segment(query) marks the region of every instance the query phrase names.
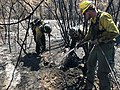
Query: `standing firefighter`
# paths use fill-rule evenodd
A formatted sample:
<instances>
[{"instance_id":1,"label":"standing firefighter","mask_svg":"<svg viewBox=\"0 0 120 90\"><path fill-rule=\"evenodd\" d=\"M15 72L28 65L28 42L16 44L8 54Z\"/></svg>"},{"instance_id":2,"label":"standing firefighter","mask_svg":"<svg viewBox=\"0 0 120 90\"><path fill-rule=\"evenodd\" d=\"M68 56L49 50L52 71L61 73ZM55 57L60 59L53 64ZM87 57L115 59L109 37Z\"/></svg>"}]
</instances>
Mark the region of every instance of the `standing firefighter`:
<instances>
[{"instance_id":1,"label":"standing firefighter","mask_svg":"<svg viewBox=\"0 0 120 90\"><path fill-rule=\"evenodd\" d=\"M99 84L100 90L110 90L110 84L109 73L111 72L110 68L113 69L114 65L114 55L115 51L114 46L115 38L119 35L119 31L116 26L113 20L111 15L109 13L100 11L99 9L98 11L92 1L88 1L84 0L80 3L80 8L81 12L84 16L86 21L90 20L91 22L88 33L83 41L83 42L91 40L94 45L91 51L87 61L87 80L86 89L84 90L92 90L94 81L94 77L96 66L97 60L98 62L98 68L97 75L99 79ZM80 44L78 44L77 46L78 48Z\"/></svg>"},{"instance_id":2,"label":"standing firefighter","mask_svg":"<svg viewBox=\"0 0 120 90\"><path fill-rule=\"evenodd\" d=\"M36 50L37 54L39 54L43 53L46 49L46 44L45 33L49 34L50 36L50 33L52 30L49 24L45 23L44 24L41 20L37 19L35 20L31 23L33 35L34 35L34 40L36 43Z\"/></svg>"}]
</instances>

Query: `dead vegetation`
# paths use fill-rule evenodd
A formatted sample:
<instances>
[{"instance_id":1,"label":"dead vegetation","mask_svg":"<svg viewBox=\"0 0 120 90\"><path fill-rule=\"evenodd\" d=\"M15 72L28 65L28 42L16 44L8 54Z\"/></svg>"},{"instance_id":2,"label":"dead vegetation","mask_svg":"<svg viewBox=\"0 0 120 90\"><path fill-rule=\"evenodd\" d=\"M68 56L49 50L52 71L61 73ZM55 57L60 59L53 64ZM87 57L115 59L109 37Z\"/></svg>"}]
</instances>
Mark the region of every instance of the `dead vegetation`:
<instances>
[{"instance_id":1,"label":"dead vegetation","mask_svg":"<svg viewBox=\"0 0 120 90\"><path fill-rule=\"evenodd\" d=\"M87 57L81 58L76 57L78 56L73 57L67 56L63 61L63 57L65 53L64 49L66 45L69 45L71 38L70 40L69 35L68 33L71 27L73 27L77 25L82 25L82 29L84 33L84 35L86 35L87 29L87 23L84 23L83 17L80 16L79 11L78 5L76 5L80 2L77 0L51 0L51 2L45 2L45 0L40 0L36 2L35 2L32 6L30 2L26 2L26 0L21 1L17 0L1 0L0 3L0 8L1 6L0 13L0 61L0 90L54 90L83 90L85 86L86 80L84 68L84 62L83 60L87 58L88 54L88 49L86 45L84 46L85 50L85 56ZM30 30L30 22L37 17L41 17L39 18L43 20L48 19L55 19L57 23L56 22L53 26L53 31L60 31L56 35L53 42L51 40L51 46L50 51L46 52L41 56L43 57L37 56L34 52L35 44L33 41L32 35ZM99 6L103 9L110 13L113 17L116 24L119 20L119 16L120 0L108 0L110 1L104 3L104 1L102 0ZM6 65L11 63L15 66L11 71L13 70L11 77L12 75L12 77L8 86L10 86L5 89L2 89L7 86L1 82L4 82L6 73L5 70L7 68ZM19 74L20 72L20 80L16 86L16 87L11 89L12 86L11 81L12 83L15 77L16 79L15 71L17 70ZM57 35L61 35L61 40L56 41L55 39ZM96 77L95 89L98 88L98 80ZM117 59L119 65L119 59L119 51L117 51ZM119 73L117 76L119 82ZM66 66L61 68L60 67L60 66ZM97 1L95 5L98 5ZM116 87L116 84L112 85ZM53 32L53 38L54 36L55 32L54 34ZM117 90L116 88L112 90ZM103 7L108 6L105 8ZM47 43L48 45L48 40Z\"/></svg>"}]
</instances>

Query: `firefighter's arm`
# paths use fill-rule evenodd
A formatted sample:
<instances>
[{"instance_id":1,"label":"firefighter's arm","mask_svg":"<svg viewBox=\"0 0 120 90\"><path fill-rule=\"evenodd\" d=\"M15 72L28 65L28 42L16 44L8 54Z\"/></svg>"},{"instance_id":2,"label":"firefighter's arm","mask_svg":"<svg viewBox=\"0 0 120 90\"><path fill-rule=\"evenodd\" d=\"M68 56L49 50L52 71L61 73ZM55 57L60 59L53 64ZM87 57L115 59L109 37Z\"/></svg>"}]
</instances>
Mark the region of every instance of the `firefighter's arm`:
<instances>
[{"instance_id":1,"label":"firefighter's arm","mask_svg":"<svg viewBox=\"0 0 120 90\"><path fill-rule=\"evenodd\" d=\"M102 42L106 43L113 40L119 35L119 31L114 22L110 14L105 14L102 18L101 16L100 23L102 26L106 31L102 33L99 37L99 41Z\"/></svg>"}]
</instances>

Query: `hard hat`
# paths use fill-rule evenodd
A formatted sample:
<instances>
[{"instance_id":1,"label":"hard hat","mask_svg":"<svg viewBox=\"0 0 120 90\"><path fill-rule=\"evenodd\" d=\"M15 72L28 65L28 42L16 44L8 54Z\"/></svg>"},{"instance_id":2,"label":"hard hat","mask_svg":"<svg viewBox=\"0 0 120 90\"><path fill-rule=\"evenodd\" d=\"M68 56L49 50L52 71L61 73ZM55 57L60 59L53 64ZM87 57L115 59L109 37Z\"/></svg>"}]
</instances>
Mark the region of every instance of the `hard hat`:
<instances>
[{"instance_id":1,"label":"hard hat","mask_svg":"<svg viewBox=\"0 0 120 90\"><path fill-rule=\"evenodd\" d=\"M93 2L92 1L88 1L84 0L79 4L79 6L81 10L82 14L90 7Z\"/></svg>"},{"instance_id":2,"label":"hard hat","mask_svg":"<svg viewBox=\"0 0 120 90\"><path fill-rule=\"evenodd\" d=\"M36 26L42 25L42 21L39 19L34 22Z\"/></svg>"}]
</instances>

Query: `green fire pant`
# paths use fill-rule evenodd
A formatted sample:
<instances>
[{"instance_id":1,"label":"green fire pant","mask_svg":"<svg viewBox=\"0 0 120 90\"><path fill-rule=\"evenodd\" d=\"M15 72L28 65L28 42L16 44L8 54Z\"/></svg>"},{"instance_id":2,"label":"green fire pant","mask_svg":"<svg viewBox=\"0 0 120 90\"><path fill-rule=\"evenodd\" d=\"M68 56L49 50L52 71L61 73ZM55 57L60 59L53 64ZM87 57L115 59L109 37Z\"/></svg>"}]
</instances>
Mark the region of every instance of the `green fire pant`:
<instances>
[{"instance_id":1,"label":"green fire pant","mask_svg":"<svg viewBox=\"0 0 120 90\"><path fill-rule=\"evenodd\" d=\"M36 27L35 35L34 35L36 43L36 52L39 54L44 52L46 48L46 44L45 35L39 28L40 27Z\"/></svg>"},{"instance_id":2,"label":"green fire pant","mask_svg":"<svg viewBox=\"0 0 120 90\"><path fill-rule=\"evenodd\" d=\"M110 81L109 74L111 71L108 65L109 62L109 64L113 70L114 64L114 55L115 53L114 42L110 42L108 43L102 43L98 45L94 46L90 53L89 58L88 56L87 67L88 71L87 72L87 81L86 86L87 86L86 90L92 90L94 81L94 77L96 68L96 63L98 67L97 70L97 76L99 80L99 86L100 90L110 90ZM102 51L103 51L105 55L103 55ZM105 56L107 59L107 61L106 61ZM107 62L108 61L108 63Z\"/></svg>"}]
</instances>

